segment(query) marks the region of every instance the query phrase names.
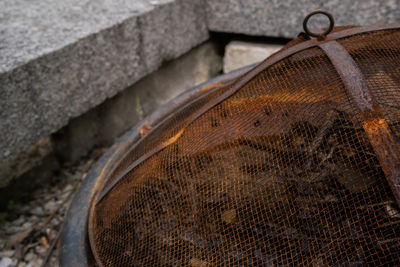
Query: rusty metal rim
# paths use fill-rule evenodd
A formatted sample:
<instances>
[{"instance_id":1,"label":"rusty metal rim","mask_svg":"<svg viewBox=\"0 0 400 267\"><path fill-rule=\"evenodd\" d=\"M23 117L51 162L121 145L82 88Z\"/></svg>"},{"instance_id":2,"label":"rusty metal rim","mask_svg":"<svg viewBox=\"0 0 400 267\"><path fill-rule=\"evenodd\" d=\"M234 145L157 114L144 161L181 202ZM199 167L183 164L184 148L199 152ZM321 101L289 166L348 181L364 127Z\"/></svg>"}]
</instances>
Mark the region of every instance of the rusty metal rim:
<instances>
[{"instance_id":1,"label":"rusty metal rim","mask_svg":"<svg viewBox=\"0 0 400 267\"><path fill-rule=\"evenodd\" d=\"M166 117L175 112L180 106L196 99L203 94L215 84L221 83L228 84L251 69L256 65L251 65L227 74L219 76L204 83L192 88L173 99L166 105L155 111L117 141L95 164L91 169L82 183L72 202L67 215L61 236L60 259L61 266L89 266L93 257L92 251L89 246L87 229L89 213L92 204L102 185L106 179L115 169L127 153L140 141L141 137L140 131L143 126L147 125L155 127L164 121Z\"/></svg>"},{"instance_id":2,"label":"rusty metal rim","mask_svg":"<svg viewBox=\"0 0 400 267\"><path fill-rule=\"evenodd\" d=\"M192 122L210 109L217 105L232 95L245 85L257 75L272 65L292 55L307 49L318 46L324 43L360 34L368 33L376 31L397 29L400 28L400 23L394 23L394 24L363 26L347 29L332 33L322 40L314 39L302 42L287 49L282 51L279 51L270 56L257 66L241 77L230 89L201 108L191 117L190 122ZM159 146L144 155L134 162L124 171L124 175L119 176L103 190L100 196L97 200L97 204L113 189L124 176L145 160L165 148L167 146Z\"/></svg>"}]
</instances>

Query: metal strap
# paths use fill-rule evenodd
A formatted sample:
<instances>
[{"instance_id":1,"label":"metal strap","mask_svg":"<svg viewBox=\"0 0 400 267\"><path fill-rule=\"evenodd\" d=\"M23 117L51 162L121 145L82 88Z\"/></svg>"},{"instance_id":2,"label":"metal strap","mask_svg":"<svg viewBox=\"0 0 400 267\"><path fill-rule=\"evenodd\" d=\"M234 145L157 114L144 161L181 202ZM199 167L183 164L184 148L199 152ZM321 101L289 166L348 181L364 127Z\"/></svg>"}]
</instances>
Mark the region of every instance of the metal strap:
<instances>
[{"instance_id":1,"label":"metal strap","mask_svg":"<svg viewBox=\"0 0 400 267\"><path fill-rule=\"evenodd\" d=\"M367 84L363 75L354 60L344 47L336 41L330 41L319 46L326 54L339 74L343 82L344 87L352 100L353 103L358 109L364 129L380 163L387 180L399 206L400 206L400 144L396 142L379 105L375 99Z\"/></svg>"}]
</instances>

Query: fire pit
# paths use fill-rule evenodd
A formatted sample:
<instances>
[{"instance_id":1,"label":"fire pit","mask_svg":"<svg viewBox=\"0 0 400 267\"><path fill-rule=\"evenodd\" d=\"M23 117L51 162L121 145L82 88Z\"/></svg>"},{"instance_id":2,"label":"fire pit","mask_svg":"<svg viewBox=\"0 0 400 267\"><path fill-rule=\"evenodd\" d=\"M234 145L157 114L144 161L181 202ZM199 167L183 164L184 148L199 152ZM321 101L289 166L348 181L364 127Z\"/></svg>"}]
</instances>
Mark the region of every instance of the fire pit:
<instances>
[{"instance_id":1,"label":"fire pit","mask_svg":"<svg viewBox=\"0 0 400 267\"><path fill-rule=\"evenodd\" d=\"M400 67L400 25L334 27L333 16L318 10L304 19L304 32L278 52L244 74L244 70L218 78L183 95L168 107L160 110L119 141L97 165L86 180L72 205L63 236L61 263L66 266L86 266L93 262L100 266L189 265L193 266L224 265L394 265L400 257ZM324 30L308 30L309 17L317 13L328 15L330 26Z\"/></svg>"},{"instance_id":2,"label":"fire pit","mask_svg":"<svg viewBox=\"0 0 400 267\"><path fill-rule=\"evenodd\" d=\"M227 74L222 75L191 89L179 96L164 107L158 110L144 120L138 125L122 137L118 141L95 165L88 174L79 189L71 205L64 227L61 240L60 257L60 262L62 266L93 266L94 260L87 237L87 222L89 213L89 209L94 197L99 191L99 187L102 182L110 176L113 170L123 158L125 154L133 148L152 127L156 127L175 112L181 107L194 101L208 92L230 83L253 68L255 66L249 66Z\"/></svg>"}]
</instances>

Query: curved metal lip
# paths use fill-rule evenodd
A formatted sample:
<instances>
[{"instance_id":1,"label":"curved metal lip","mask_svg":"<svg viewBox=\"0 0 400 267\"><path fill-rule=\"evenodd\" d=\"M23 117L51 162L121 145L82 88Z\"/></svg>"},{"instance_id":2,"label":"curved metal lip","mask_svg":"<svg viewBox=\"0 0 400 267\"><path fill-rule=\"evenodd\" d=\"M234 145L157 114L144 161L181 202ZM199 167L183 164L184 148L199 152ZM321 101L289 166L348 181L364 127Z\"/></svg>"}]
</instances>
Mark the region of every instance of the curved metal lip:
<instances>
[{"instance_id":1,"label":"curved metal lip","mask_svg":"<svg viewBox=\"0 0 400 267\"><path fill-rule=\"evenodd\" d=\"M183 105L196 99L212 89L207 90L214 85L222 83L224 86L251 70L257 64L253 64L223 75L218 76L206 82L192 88L182 93L176 97L167 104L155 111L117 140L117 141L93 166L80 186L72 202L67 214L61 235L60 258L60 262L61 266L90 266L93 260L93 255L89 244L87 228L90 209L96 195L108 176L114 171L123 157L141 138L140 131L144 125L155 126L159 124Z\"/></svg>"}]
</instances>

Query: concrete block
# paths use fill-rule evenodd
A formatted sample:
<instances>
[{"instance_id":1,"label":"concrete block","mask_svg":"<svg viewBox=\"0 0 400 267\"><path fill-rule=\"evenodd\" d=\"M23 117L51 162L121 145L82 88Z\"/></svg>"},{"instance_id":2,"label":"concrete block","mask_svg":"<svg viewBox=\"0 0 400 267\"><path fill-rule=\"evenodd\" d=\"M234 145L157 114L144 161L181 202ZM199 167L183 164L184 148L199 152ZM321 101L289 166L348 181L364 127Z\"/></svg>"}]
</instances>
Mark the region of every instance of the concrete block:
<instances>
[{"instance_id":1,"label":"concrete block","mask_svg":"<svg viewBox=\"0 0 400 267\"><path fill-rule=\"evenodd\" d=\"M77 0L54 1L50 0L32 1L28 0L5 0L0 2L0 122L0 162L25 150L32 144L65 126L72 118L77 117L128 87L156 69L164 62L178 57L208 38L203 1L193 0L138 0L134 1L118 0L85 1Z\"/></svg>"},{"instance_id":2,"label":"concrete block","mask_svg":"<svg viewBox=\"0 0 400 267\"><path fill-rule=\"evenodd\" d=\"M225 49L225 53L223 61L223 69L225 74L239 68L259 62L263 60L283 47L282 45L272 44L265 44L253 43L237 41L232 41L227 45Z\"/></svg>"},{"instance_id":3,"label":"concrete block","mask_svg":"<svg viewBox=\"0 0 400 267\"><path fill-rule=\"evenodd\" d=\"M331 12L335 19L338 25L356 25L379 24L400 21L400 0L363 1L343 0L288 0L284 1L278 0L225 0L221 1L207 0L207 16L208 26L210 31L238 33L249 35L294 38L302 29L302 23L305 16L310 12L316 9L322 9ZM316 27L321 27L326 22L323 18L315 19L316 23L311 24L311 28Z\"/></svg>"},{"instance_id":4,"label":"concrete block","mask_svg":"<svg viewBox=\"0 0 400 267\"><path fill-rule=\"evenodd\" d=\"M8 159L0 163L0 188L7 186L10 181L16 178L21 176L26 173L30 170L38 166L42 165L47 157L52 154L53 150L53 143L50 137L45 137L31 146L30 148L16 156L9 157Z\"/></svg>"}]
</instances>

